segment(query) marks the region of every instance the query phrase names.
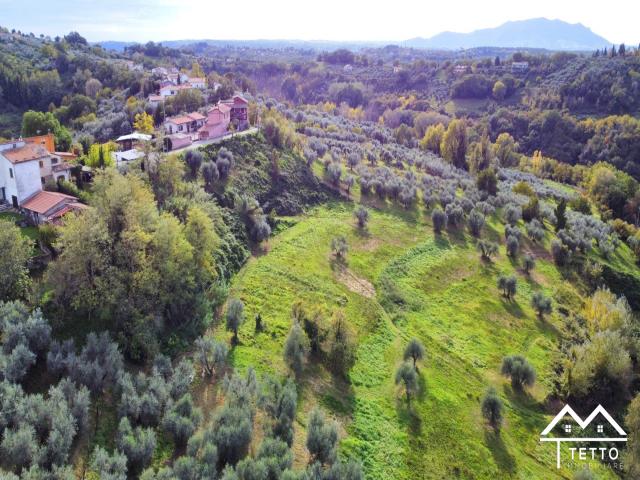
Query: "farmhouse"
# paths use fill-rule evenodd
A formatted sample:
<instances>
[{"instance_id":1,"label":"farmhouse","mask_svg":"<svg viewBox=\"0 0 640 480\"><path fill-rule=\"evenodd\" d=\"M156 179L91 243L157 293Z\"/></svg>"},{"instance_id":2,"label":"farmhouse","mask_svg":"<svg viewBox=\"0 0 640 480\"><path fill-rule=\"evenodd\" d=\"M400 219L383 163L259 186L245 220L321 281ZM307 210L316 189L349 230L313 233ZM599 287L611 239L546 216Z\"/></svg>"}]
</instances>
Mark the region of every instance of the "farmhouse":
<instances>
[{"instance_id":1,"label":"farmhouse","mask_svg":"<svg viewBox=\"0 0 640 480\"><path fill-rule=\"evenodd\" d=\"M226 134L231 120L231 107L225 103L221 102L219 104L210 108L207 113L207 118L205 124L198 130L199 140L210 139L220 137Z\"/></svg>"},{"instance_id":2,"label":"farmhouse","mask_svg":"<svg viewBox=\"0 0 640 480\"><path fill-rule=\"evenodd\" d=\"M179 91L184 90L188 90L194 88L189 84L174 85L166 85L161 87L159 92L159 96L164 98L177 95Z\"/></svg>"},{"instance_id":3,"label":"farmhouse","mask_svg":"<svg viewBox=\"0 0 640 480\"><path fill-rule=\"evenodd\" d=\"M19 140L0 145L0 202L10 202L14 208L18 208L28 198L42 190L42 185L39 162L49 156L47 150L40 145L28 144L23 140Z\"/></svg>"},{"instance_id":4,"label":"farmhouse","mask_svg":"<svg viewBox=\"0 0 640 480\"><path fill-rule=\"evenodd\" d=\"M119 145L121 150L124 151L133 149L136 146L141 146L152 139L152 135L137 132L133 132L133 133L126 135L121 136L116 139L116 143Z\"/></svg>"},{"instance_id":5,"label":"farmhouse","mask_svg":"<svg viewBox=\"0 0 640 480\"><path fill-rule=\"evenodd\" d=\"M30 220L35 224L39 225L45 223L55 223L66 214L72 211L79 211L88 208L86 205L79 203L77 198L72 196L56 192L40 191L28 199L22 204L21 208Z\"/></svg>"},{"instance_id":6,"label":"farmhouse","mask_svg":"<svg viewBox=\"0 0 640 480\"><path fill-rule=\"evenodd\" d=\"M244 130L249 127L248 107L249 103L243 96L236 94L231 99L223 100L219 104L230 107L230 122L234 124L236 130Z\"/></svg>"},{"instance_id":7,"label":"farmhouse","mask_svg":"<svg viewBox=\"0 0 640 480\"><path fill-rule=\"evenodd\" d=\"M513 73L526 73L529 69L529 63L525 61L521 61L523 62L512 62L511 67L512 74Z\"/></svg>"},{"instance_id":8,"label":"farmhouse","mask_svg":"<svg viewBox=\"0 0 640 480\"><path fill-rule=\"evenodd\" d=\"M204 124L207 117L197 112L193 112L186 114L168 118L164 124L164 129L167 134L180 133L193 133L198 131Z\"/></svg>"}]
</instances>

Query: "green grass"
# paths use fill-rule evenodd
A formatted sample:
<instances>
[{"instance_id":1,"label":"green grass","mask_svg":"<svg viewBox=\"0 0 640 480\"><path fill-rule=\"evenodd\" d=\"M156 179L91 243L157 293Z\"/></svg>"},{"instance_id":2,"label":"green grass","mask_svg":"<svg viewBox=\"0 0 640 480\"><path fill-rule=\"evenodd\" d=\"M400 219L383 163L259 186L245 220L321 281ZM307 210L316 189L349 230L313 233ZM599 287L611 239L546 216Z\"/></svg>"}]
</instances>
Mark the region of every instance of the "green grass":
<instances>
[{"instance_id":1,"label":"green grass","mask_svg":"<svg viewBox=\"0 0 640 480\"><path fill-rule=\"evenodd\" d=\"M555 448L539 443L539 434L551 418L544 410L542 402L552 388L554 359L563 320L556 313L541 322L530 307L531 294L538 290L580 304L580 291L564 280L553 264L540 254L534 273L525 277L518 264L507 257L502 245L499 256L491 263L480 262L474 239L459 231L435 237L425 214L391 208L372 211L367 233L356 231L352 204L336 203L319 207L271 240L266 253L252 259L235 278L230 293L244 300L248 320L240 330L241 344L232 351L232 363L241 371L252 365L261 373L289 374L282 358L283 344L291 324L291 305L298 300L321 309L327 318L337 309L343 310L358 336L357 362L350 373L350 385L335 381L320 365L309 365L299 384L300 401L294 446L297 466L304 464L304 427L308 410L319 403L341 421L345 429L341 454L362 460L367 479L466 478L492 479L497 478L570 478L571 472L555 469ZM392 380L407 341L415 335L425 344L428 353L420 370L421 392L409 409ZM523 353L536 368L538 381L528 394L515 393L498 371L503 356ZM488 430L480 413L480 399L489 385L494 385L505 403L505 424L499 437ZM346 235L350 248L347 258L348 277L342 275L330 252L330 239L339 234ZM495 285L500 273L517 274L519 289L514 301L505 301ZM354 278L374 286L376 295L371 299L345 278ZM502 225L494 218L487 227L487 237L502 238ZM266 323L266 331L255 334L253 318L258 311ZM215 334L228 339L230 334L219 328ZM536 250L528 243L522 248Z\"/></svg>"},{"instance_id":2,"label":"green grass","mask_svg":"<svg viewBox=\"0 0 640 480\"><path fill-rule=\"evenodd\" d=\"M35 241L37 240L38 236L38 228L34 226L27 226L25 227L21 227L21 231L23 235ZM0 220L8 220L14 222L24 219L23 215L13 212L2 212L0 215Z\"/></svg>"}]
</instances>

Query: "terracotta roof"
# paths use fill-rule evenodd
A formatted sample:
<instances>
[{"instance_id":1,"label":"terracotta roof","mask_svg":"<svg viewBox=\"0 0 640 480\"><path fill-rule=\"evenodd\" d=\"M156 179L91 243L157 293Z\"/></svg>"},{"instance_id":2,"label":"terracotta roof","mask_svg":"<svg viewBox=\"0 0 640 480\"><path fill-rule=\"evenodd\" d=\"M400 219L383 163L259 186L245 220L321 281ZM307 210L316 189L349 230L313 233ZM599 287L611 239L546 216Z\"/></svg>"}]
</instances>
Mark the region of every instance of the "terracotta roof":
<instances>
[{"instance_id":1,"label":"terracotta roof","mask_svg":"<svg viewBox=\"0 0 640 480\"><path fill-rule=\"evenodd\" d=\"M21 147L4 150L0 153L8 160L14 164L25 162L42 158L48 156L48 153L46 149L40 145L34 144L26 144Z\"/></svg>"},{"instance_id":2,"label":"terracotta roof","mask_svg":"<svg viewBox=\"0 0 640 480\"><path fill-rule=\"evenodd\" d=\"M169 118L165 121L176 124L180 124L189 123L193 121L204 120L206 117L197 112L193 112L195 113L191 113L179 116Z\"/></svg>"},{"instance_id":3,"label":"terracotta roof","mask_svg":"<svg viewBox=\"0 0 640 480\"><path fill-rule=\"evenodd\" d=\"M199 82L201 83L205 82L205 78L201 77L191 77L187 80L191 83L195 82Z\"/></svg>"},{"instance_id":4,"label":"terracotta roof","mask_svg":"<svg viewBox=\"0 0 640 480\"><path fill-rule=\"evenodd\" d=\"M77 155L75 153L69 152L54 152L52 153L56 156L67 158L71 158L73 159L77 158Z\"/></svg>"},{"instance_id":5,"label":"terracotta roof","mask_svg":"<svg viewBox=\"0 0 640 480\"><path fill-rule=\"evenodd\" d=\"M223 113L226 113L230 111L231 109L232 108L228 105L223 103L219 103L219 104L212 107L208 110L210 112L217 109Z\"/></svg>"},{"instance_id":6,"label":"terracotta roof","mask_svg":"<svg viewBox=\"0 0 640 480\"><path fill-rule=\"evenodd\" d=\"M149 95L148 99L152 102L155 101L162 101L164 97L163 97L160 95Z\"/></svg>"},{"instance_id":7,"label":"terracotta roof","mask_svg":"<svg viewBox=\"0 0 640 480\"><path fill-rule=\"evenodd\" d=\"M43 214L52 209L61 203L67 200L71 200L77 202L77 198L72 196L56 192L40 191L34 195L21 205L22 208L41 214Z\"/></svg>"}]
</instances>

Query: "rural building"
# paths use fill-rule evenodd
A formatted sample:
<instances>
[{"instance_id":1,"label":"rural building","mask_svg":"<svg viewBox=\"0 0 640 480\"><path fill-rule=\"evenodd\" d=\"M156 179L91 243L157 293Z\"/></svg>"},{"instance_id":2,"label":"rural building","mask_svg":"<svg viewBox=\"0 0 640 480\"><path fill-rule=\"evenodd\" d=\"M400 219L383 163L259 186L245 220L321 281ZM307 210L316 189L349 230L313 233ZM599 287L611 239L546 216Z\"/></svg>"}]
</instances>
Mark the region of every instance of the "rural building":
<instances>
[{"instance_id":1,"label":"rural building","mask_svg":"<svg viewBox=\"0 0 640 480\"><path fill-rule=\"evenodd\" d=\"M230 107L230 122L234 124L236 130L244 130L249 127L248 110L249 103L243 96L236 94L231 99L223 100L219 104Z\"/></svg>"},{"instance_id":2,"label":"rural building","mask_svg":"<svg viewBox=\"0 0 640 480\"><path fill-rule=\"evenodd\" d=\"M152 135L135 132L134 133L126 135L121 136L116 139L116 143L120 146L121 151L125 151L133 149L136 146L142 146L146 142L151 141Z\"/></svg>"},{"instance_id":3,"label":"rural building","mask_svg":"<svg viewBox=\"0 0 640 480\"><path fill-rule=\"evenodd\" d=\"M212 107L208 110L205 124L198 130L200 140L217 138L226 134L231 120L231 107L221 101L219 104Z\"/></svg>"},{"instance_id":4,"label":"rural building","mask_svg":"<svg viewBox=\"0 0 640 480\"><path fill-rule=\"evenodd\" d=\"M45 223L55 223L67 213L71 211L79 211L88 208L86 205L79 203L77 198L72 196L56 192L40 191L28 199L21 205L21 209L26 215L30 221L37 225Z\"/></svg>"},{"instance_id":5,"label":"rural building","mask_svg":"<svg viewBox=\"0 0 640 480\"><path fill-rule=\"evenodd\" d=\"M50 156L43 146L35 144L28 144L23 140L18 140L0 145L0 202L9 203L16 209L32 195L42 190L42 182L39 162Z\"/></svg>"},{"instance_id":6,"label":"rural building","mask_svg":"<svg viewBox=\"0 0 640 480\"><path fill-rule=\"evenodd\" d=\"M523 62L512 62L511 67L511 71L514 73L526 73L529 69L529 63L525 61L521 61Z\"/></svg>"},{"instance_id":7,"label":"rural building","mask_svg":"<svg viewBox=\"0 0 640 480\"><path fill-rule=\"evenodd\" d=\"M194 112L169 118L164 122L164 129L167 134L180 133L195 133L203 126L207 117L206 117L198 112Z\"/></svg>"}]
</instances>

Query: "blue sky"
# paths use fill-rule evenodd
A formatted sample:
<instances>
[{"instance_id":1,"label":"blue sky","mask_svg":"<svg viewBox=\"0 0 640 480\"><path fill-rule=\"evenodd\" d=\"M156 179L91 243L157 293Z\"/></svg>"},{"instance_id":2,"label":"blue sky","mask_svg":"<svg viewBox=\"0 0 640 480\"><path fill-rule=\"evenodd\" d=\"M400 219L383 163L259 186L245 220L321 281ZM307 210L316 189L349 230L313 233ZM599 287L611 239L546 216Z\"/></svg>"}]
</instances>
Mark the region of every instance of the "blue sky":
<instances>
[{"instance_id":1,"label":"blue sky","mask_svg":"<svg viewBox=\"0 0 640 480\"><path fill-rule=\"evenodd\" d=\"M527 2L516 0L458 0L454 2L439 0L396 0L389 2L354 0L326 0L311 2L303 0L245 0L239 1L219 0L126 0L103 1L77 0L58 1L52 0L0 0L0 25L38 34L61 35L75 29L91 41L112 40L138 41L209 38L226 39L248 39L401 40L418 36L427 37L445 30L464 32L498 25L506 21L539 17L556 18L573 23L579 22L613 42L637 45L640 40L640 31L637 27L637 20L640 16L640 0L616 0L609 2L542 0Z\"/></svg>"}]
</instances>

